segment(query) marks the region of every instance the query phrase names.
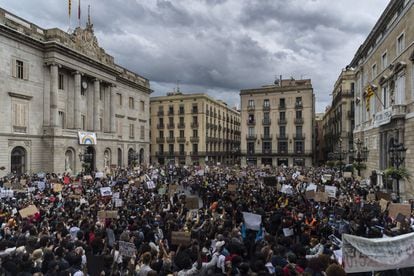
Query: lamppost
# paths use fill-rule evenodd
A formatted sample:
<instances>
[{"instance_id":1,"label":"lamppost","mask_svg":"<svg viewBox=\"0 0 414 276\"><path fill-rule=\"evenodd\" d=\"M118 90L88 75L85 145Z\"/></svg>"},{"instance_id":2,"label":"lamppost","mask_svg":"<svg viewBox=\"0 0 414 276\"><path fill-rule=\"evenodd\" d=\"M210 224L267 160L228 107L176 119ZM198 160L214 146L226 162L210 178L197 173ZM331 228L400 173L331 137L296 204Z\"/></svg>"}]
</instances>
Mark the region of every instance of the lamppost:
<instances>
[{"instance_id":1,"label":"lamppost","mask_svg":"<svg viewBox=\"0 0 414 276\"><path fill-rule=\"evenodd\" d=\"M82 163L82 167L84 168L85 167L85 163L90 163L92 161L93 155L93 154L88 152L87 149L88 148L85 148L83 154L81 150L79 150L79 158ZM90 165L88 171L85 168L85 172L89 172L90 168Z\"/></svg>"},{"instance_id":2,"label":"lamppost","mask_svg":"<svg viewBox=\"0 0 414 276\"><path fill-rule=\"evenodd\" d=\"M344 150L343 149L342 142L342 138L339 138L339 146L338 144L339 151L334 153L337 158L336 158L339 162L339 167L341 175L342 175L343 171L343 160L345 159L344 154L345 156L347 152Z\"/></svg>"},{"instance_id":3,"label":"lamppost","mask_svg":"<svg viewBox=\"0 0 414 276\"><path fill-rule=\"evenodd\" d=\"M398 143L398 140L391 139L390 142L388 153L390 154L390 162L394 168L399 169L399 168L403 163L405 159L405 154L407 149L405 148L403 143ZM400 192L399 181L400 177L395 175L392 175L395 177L397 185L397 196L398 202L400 199Z\"/></svg>"},{"instance_id":4,"label":"lamppost","mask_svg":"<svg viewBox=\"0 0 414 276\"><path fill-rule=\"evenodd\" d=\"M363 143L358 137L355 142L356 148L357 149L352 151L355 152L356 152L356 158L354 158L354 160L357 164L358 176L361 176L361 163L367 161L367 159L369 151L367 147L362 145L364 144Z\"/></svg>"}]
</instances>

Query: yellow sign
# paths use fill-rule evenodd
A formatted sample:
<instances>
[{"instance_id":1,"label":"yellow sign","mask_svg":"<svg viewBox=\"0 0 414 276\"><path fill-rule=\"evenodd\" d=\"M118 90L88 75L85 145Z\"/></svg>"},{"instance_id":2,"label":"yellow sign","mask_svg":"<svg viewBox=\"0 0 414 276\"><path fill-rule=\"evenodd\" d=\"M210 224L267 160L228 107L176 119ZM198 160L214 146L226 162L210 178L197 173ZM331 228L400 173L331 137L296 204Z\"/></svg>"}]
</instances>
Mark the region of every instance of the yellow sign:
<instances>
[{"instance_id":1,"label":"yellow sign","mask_svg":"<svg viewBox=\"0 0 414 276\"><path fill-rule=\"evenodd\" d=\"M373 87L371 85L367 85L369 86L365 89L364 98L365 96L366 106L366 110L369 111L370 109L370 99L374 94Z\"/></svg>"}]
</instances>

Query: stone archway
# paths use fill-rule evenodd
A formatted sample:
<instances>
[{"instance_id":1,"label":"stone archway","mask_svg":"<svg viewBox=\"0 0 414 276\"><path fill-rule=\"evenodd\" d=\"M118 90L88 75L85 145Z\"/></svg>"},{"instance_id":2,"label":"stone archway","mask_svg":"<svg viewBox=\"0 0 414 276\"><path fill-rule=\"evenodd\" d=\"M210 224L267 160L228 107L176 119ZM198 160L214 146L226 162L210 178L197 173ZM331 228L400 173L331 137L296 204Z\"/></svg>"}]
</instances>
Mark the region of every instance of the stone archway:
<instances>
[{"instance_id":1,"label":"stone archway","mask_svg":"<svg viewBox=\"0 0 414 276\"><path fill-rule=\"evenodd\" d=\"M104 152L104 166L105 168L109 168L112 163L111 164L112 160L112 156L111 151L109 148L106 148Z\"/></svg>"},{"instance_id":2,"label":"stone archway","mask_svg":"<svg viewBox=\"0 0 414 276\"><path fill-rule=\"evenodd\" d=\"M123 161L122 150L121 148L118 148L117 153L118 157L117 155L118 161L118 167L122 167L123 164L122 159Z\"/></svg>"},{"instance_id":3,"label":"stone archway","mask_svg":"<svg viewBox=\"0 0 414 276\"><path fill-rule=\"evenodd\" d=\"M75 153L74 149L70 148L68 148L65 153L65 168L64 166L65 172L73 172L75 168Z\"/></svg>"}]
</instances>

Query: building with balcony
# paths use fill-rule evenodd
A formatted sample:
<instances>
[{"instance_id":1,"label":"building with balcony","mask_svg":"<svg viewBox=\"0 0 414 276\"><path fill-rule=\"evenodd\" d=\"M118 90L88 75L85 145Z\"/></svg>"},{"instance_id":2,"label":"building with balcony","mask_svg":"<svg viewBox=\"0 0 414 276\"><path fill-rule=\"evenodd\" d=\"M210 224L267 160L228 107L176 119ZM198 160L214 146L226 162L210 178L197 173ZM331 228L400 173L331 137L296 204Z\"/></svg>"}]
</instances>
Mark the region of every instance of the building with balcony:
<instances>
[{"instance_id":1,"label":"building with balcony","mask_svg":"<svg viewBox=\"0 0 414 276\"><path fill-rule=\"evenodd\" d=\"M332 100L331 105L327 107L323 119L323 135L324 141L323 154L324 162L328 161L328 156L336 156L333 161L341 162L347 164L353 161L352 151L353 147L353 131L355 123L354 120L354 97L355 93L354 70L348 67L349 68L343 69L334 85L332 93ZM341 150L342 154L338 154Z\"/></svg>"},{"instance_id":2,"label":"building with balcony","mask_svg":"<svg viewBox=\"0 0 414 276\"><path fill-rule=\"evenodd\" d=\"M218 164L216 163L229 164L234 164L239 162L240 141L240 113L235 109L228 107L226 103L212 98L206 94L184 94L180 92L169 93L165 96L155 97L151 97L151 162L161 164L172 162L176 164L191 165Z\"/></svg>"},{"instance_id":3,"label":"building with balcony","mask_svg":"<svg viewBox=\"0 0 414 276\"><path fill-rule=\"evenodd\" d=\"M242 156L241 161L241 165L268 165L279 166L281 165L308 166L312 165L314 144L314 138L313 134L314 126L314 97L312 85L310 79L301 80L287 79L276 81L274 85L268 85L258 88L241 90L240 94L241 98L241 152Z\"/></svg>"},{"instance_id":4,"label":"building with balcony","mask_svg":"<svg viewBox=\"0 0 414 276\"><path fill-rule=\"evenodd\" d=\"M403 143L407 150L405 161L402 165L408 170L410 174L414 175L414 145L414 39L414 0L399 0L390 2L364 42L357 51L349 66L355 69L355 123L354 138L360 138L368 148L369 152L365 176L375 169L380 173L392 165L390 153L392 142ZM400 181L400 192L403 197L411 199L414 195L414 183L412 179L411 182Z\"/></svg>"},{"instance_id":5,"label":"building with balcony","mask_svg":"<svg viewBox=\"0 0 414 276\"><path fill-rule=\"evenodd\" d=\"M0 103L1 116L0 125L0 167L4 167L0 175L12 172L18 174L43 171L59 173L66 172L79 173L83 168L103 170L112 166L126 166L135 162L144 163L149 162L149 96L151 92L149 80L116 64L113 57L106 53L98 44L91 22L87 22L86 27L77 27L72 34L56 28L44 29L0 8L0 42L1 46Z\"/></svg>"}]
</instances>

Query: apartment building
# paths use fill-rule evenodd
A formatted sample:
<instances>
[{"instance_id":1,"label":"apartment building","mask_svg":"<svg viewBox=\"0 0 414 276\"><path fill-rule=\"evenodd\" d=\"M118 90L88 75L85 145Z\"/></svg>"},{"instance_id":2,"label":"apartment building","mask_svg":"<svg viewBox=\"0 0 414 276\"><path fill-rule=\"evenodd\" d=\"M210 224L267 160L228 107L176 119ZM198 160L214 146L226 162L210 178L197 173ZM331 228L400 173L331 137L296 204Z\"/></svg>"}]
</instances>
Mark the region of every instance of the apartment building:
<instances>
[{"instance_id":1,"label":"apartment building","mask_svg":"<svg viewBox=\"0 0 414 276\"><path fill-rule=\"evenodd\" d=\"M241 100L241 137L242 165L307 166L312 165L314 144L314 116L315 112L314 103L314 96L311 79L297 80L293 79L283 79L276 81L274 85L268 85L258 88L240 90Z\"/></svg>"},{"instance_id":2,"label":"apartment building","mask_svg":"<svg viewBox=\"0 0 414 276\"><path fill-rule=\"evenodd\" d=\"M338 161L347 164L353 162L353 155L352 150L354 149L353 140L353 130L355 125L354 118L354 95L355 91L354 70L348 67L342 71L335 83L332 93L332 100L331 104L326 111L323 118L323 133L324 139L323 154L325 162L329 160L334 161Z\"/></svg>"},{"instance_id":3,"label":"apartment building","mask_svg":"<svg viewBox=\"0 0 414 276\"><path fill-rule=\"evenodd\" d=\"M354 138L360 138L368 148L369 152L365 176L375 169L379 175L387 168L395 165L392 157L393 145L402 144L406 151L405 161L400 166L406 168L410 174L414 175L414 112L414 0L398 0L390 2L364 42L359 48L350 64L355 71L355 123ZM414 182L401 180L397 188L395 181L392 189L394 193L398 188L402 198L414 198Z\"/></svg>"},{"instance_id":4,"label":"apartment building","mask_svg":"<svg viewBox=\"0 0 414 276\"><path fill-rule=\"evenodd\" d=\"M240 141L240 113L236 110L227 106L227 104L219 100L214 99L206 94L184 94L180 92L169 93L165 96L155 97L151 97L151 159L152 163L164 164L172 163L184 165L229 164L234 164L239 162Z\"/></svg>"}]
</instances>

